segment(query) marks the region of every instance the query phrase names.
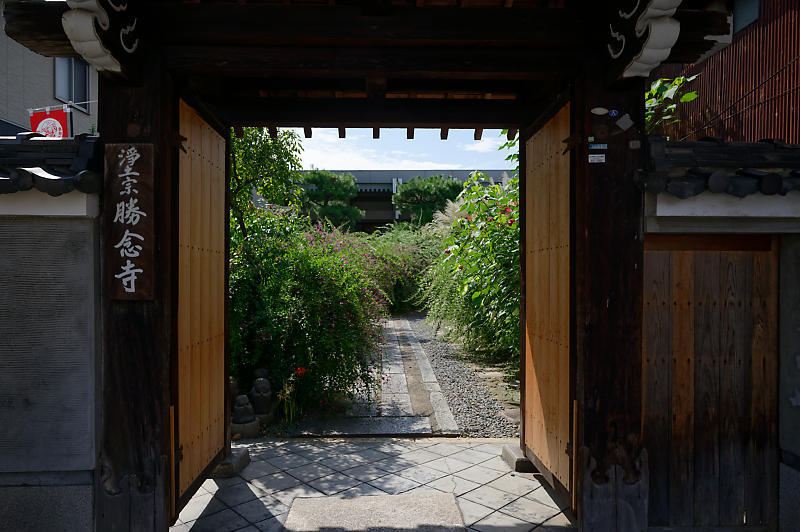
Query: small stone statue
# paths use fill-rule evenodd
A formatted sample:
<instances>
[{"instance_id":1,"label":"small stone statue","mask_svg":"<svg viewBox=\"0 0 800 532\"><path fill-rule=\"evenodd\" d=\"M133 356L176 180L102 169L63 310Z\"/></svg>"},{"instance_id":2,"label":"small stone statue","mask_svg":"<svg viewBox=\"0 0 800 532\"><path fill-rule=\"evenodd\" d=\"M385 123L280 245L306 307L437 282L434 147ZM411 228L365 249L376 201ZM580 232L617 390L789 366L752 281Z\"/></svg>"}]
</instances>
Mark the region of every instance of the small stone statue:
<instances>
[{"instance_id":1,"label":"small stone statue","mask_svg":"<svg viewBox=\"0 0 800 532\"><path fill-rule=\"evenodd\" d=\"M254 370L253 375L254 380L261 379L268 379L269 377L269 373L267 369L263 368L258 368Z\"/></svg>"},{"instance_id":2,"label":"small stone statue","mask_svg":"<svg viewBox=\"0 0 800 532\"><path fill-rule=\"evenodd\" d=\"M245 395L238 395L235 400L233 410L232 423L239 424L251 423L255 418L253 408L247 396Z\"/></svg>"},{"instance_id":3,"label":"small stone statue","mask_svg":"<svg viewBox=\"0 0 800 532\"><path fill-rule=\"evenodd\" d=\"M251 403L254 409L257 414L266 414L270 412L272 395L269 381L265 378L257 378L254 382L253 387L250 392L249 397Z\"/></svg>"},{"instance_id":4,"label":"small stone statue","mask_svg":"<svg viewBox=\"0 0 800 532\"><path fill-rule=\"evenodd\" d=\"M230 397L236 398L239 394L238 382L234 376L229 376L229 384L228 382L229 387Z\"/></svg>"}]
</instances>

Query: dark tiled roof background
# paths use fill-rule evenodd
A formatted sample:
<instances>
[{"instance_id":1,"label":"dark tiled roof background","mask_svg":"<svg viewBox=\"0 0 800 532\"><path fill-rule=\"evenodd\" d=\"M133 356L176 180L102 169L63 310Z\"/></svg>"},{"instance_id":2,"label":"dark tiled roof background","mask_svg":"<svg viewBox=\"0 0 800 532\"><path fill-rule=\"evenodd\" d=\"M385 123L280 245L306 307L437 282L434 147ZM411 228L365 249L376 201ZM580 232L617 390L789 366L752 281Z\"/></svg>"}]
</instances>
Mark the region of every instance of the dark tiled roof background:
<instances>
[{"instance_id":1,"label":"dark tiled roof background","mask_svg":"<svg viewBox=\"0 0 800 532\"><path fill-rule=\"evenodd\" d=\"M790 145L778 140L767 140L756 142L726 142L720 139L709 137L696 141L670 142L663 137L649 137L650 159L644 182L646 190L657 193L666 191L682 199L694 196L706 191L728 194L741 198L756 193L767 195L785 195L793 190L800 191L800 145Z\"/></svg>"},{"instance_id":2,"label":"dark tiled roof background","mask_svg":"<svg viewBox=\"0 0 800 532\"><path fill-rule=\"evenodd\" d=\"M6 194L35 188L52 196L57 196L76 190L86 193L99 193L102 187L103 175L103 146L99 137L83 135L68 139L50 139L28 132L11 137L0 137L0 194Z\"/></svg>"}]
</instances>

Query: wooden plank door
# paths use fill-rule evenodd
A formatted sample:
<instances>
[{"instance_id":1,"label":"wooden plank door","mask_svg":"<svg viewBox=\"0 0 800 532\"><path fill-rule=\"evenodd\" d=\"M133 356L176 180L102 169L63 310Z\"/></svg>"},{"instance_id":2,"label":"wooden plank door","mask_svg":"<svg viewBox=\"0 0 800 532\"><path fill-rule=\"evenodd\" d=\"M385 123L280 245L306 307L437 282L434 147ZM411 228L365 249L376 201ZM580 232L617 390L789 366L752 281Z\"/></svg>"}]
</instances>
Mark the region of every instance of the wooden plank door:
<instances>
[{"instance_id":1,"label":"wooden plank door","mask_svg":"<svg viewBox=\"0 0 800 532\"><path fill-rule=\"evenodd\" d=\"M177 428L174 446L176 511L194 492L205 477L212 464L223 455L226 442L225 411L225 221L226 140L206 123L196 111L181 100L180 107L180 135L185 138L179 159L178 272L178 299L177 322L178 327L177 390L174 414Z\"/></svg>"},{"instance_id":2,"label":"wooden plank door","mask_svg":"<svg viewBox=\"0 0 800 532\"><path fill-rule=\"evenodd\" d=\"M773 530L776 526L778 469L777 429L778 331L778 241L770 235L650 235L645 237L644 271L645 281L643 358L645 391L643 432L650 463L649 520L650 526L691 527L753 527L752 530Z\"/></svg>"},{"instance_id":3,"label":"wooden plank door","mask_svg":"<svg viewBox=\"0 0 800 532\"><path fill-rule=\"evenodd\" d=\"M523 444L526 454L551 481L571 492L571 458L567 451L572 440L570 370L570 156L562 141L570 136L570 107L568 103L542 128L524 143L522 174L524 178L524 260L523 283L524 290L523 357L524 383L522 407L523 425Z\"/></svg>"}]
</instances>

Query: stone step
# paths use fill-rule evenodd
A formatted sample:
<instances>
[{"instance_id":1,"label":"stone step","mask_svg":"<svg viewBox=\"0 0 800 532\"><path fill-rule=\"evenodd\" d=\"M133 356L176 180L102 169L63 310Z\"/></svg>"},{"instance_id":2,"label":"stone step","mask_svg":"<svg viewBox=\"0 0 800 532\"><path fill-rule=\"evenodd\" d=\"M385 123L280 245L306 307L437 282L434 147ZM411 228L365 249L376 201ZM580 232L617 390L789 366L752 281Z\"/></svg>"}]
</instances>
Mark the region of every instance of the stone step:
<instances>
[{"instance_id":1,"label":"stone step","mask_svg":"<svg viewBox=\"0 0 800 532\"><path fill-rule=\"evenodd\" d=\"M315 498L296 498L292 504L283 529L288 532L331 531L397 532L402 531L429 532L466 532L463 518L455 497L452 493L427 493L377 496L366 496L350 498L329 497Z\"/></svg>"},{"instance_id":2,"label":"stone step","mask_svg":"<svg viewBox=\"0 0 800 532\"><path fill-rule=\"evenodd\" d=\"M429 418L420 416L386 417L353 417L315 421L308 421L301 423L296 430L296 436L379 436L428 435L432 434Z\"/></svg>"}]
</instances>

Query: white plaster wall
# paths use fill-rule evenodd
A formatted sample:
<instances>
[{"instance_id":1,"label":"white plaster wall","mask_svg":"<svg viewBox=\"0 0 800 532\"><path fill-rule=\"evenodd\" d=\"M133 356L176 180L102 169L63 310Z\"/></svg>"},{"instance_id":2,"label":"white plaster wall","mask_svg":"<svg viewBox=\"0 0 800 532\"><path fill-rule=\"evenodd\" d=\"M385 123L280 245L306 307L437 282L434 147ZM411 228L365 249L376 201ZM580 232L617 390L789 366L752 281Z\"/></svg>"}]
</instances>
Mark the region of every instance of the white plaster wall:
<instances>
[{"instance_id":1,"label":"white plaster wall","mask_svg":"<svg viewBox=\"0 0 800 532\"><path fill-rule=\"evenodd\" d=\"M51 216L96 218L99 213L99 196L95 194L86 194L76 190L60 196L53 197L34 188L29 190L6 194L0 194L0 216Z\"/></svg>"},{"instance_id":2,"label":"white plaster wall","mask_svg":"<svg viewBox=\"0 0 800 532\"><path fill-rule=\"evenodd\" d=\"M54 59L42 56L30 51L7 36L4 30L5 22L2 16L2 1L0 1L0 118L28 130L30 124L27 108L64 105L54 97ZM73 111L73 126L76 134L89 133L93 125L97 125L97 104L89 104L89 114L77 109ZM96 100L98 83L97 72L90 68L90 100Z\"/></svg>"},{"instance_id":3,"label":"white plaster wall","mask_svg":"<svg viewBox=\"0 0 800 532\"><path fill-rule=\"evenodd\" d=\"M680 199L667 192L658 194L656 200L655 215L659 217L731 217L754 218L793 218L800 217L800 192L796 191L789 192L786 196L774 195L768 196L758 193L741 198L722 193L714 193L707 191L696 196L684 199Z\"/></svg>"}]
</instances>

